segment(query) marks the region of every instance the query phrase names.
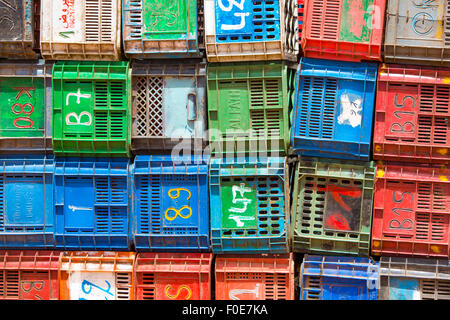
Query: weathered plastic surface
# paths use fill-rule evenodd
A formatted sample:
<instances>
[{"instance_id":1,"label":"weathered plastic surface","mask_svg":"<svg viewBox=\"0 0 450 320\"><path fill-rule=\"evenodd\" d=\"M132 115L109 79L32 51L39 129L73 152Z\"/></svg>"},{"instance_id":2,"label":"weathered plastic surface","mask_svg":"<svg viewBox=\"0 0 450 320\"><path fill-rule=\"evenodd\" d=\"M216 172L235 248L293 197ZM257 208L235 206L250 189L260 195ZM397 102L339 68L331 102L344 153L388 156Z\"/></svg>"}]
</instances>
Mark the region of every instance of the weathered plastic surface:
<instances>
[{"instance_id":1,"label":"weathered plastic surface","mask_svg":"<svg viewBox=\"0 0 450 320\"><path fill-rule=\"evenodd\" d=\"M198 0L173 0L169 1L161 0L123 0L123 7L122 11L123 17L124 52L126 57L135 59L164 58L177 58L200 57L203 56L199 49L199 31L197 11Z\"/></svg>"},{"instance_id":2,"label":"weathered plastic surface","mask_svg":"<svg viewBox=\"0 0 450 320\"><path fill-rule=\"evenodd\" d=\"M294 88L295 71L284 63L278 62L254 62L250 63L208 64L207 71L207 86L210 148L211 154L232 154L245 155L255 152L265 152L269 155L279 156L287 153L289 141L289 113L292 107L292 99Z\"/></svg>"},{"instance_id":3,"label":"weathered plastic surface","mask_svg":"<svg viewBox=\"0 0 450 320\"><path fill-rule=\"evenodd\" d=\"M125 251L129 250L131 240L129 227L130 207L129 199L131 195L129 177L129 160L121 158L68 158L60 157L55 160L55 172L54 176L55 186L55 202L54 207L56 224L55 239L57 248L67 250L118 250Z\"/></svg>"},{"instance_id":4,"label":"weathered plastic surface","mask_svg":"<svg viewBox=\"0 0 450 320\"><path fill-rule=\"evenodd\" d=\"M291 216L292 240L292 248L294 252L300 252L316 254L323 254L369 256L369 251L375 171L374 162L366 163L357 162L332 161L314 158L300 158L296 165Z\"/></svg>"},{"instance_id":5,"label":"weathered plastic surface","mask_svg":"<svg viewBox=\"0 0 450 320\"><path fill-rule=\"evenodd\" d=\"M372 63L361 63L316 59L302 58L298 67L295 91L291 145L294 153L305 156L332 158L369 161L371 145L373 114L375 106L375 92L377 72L377 65Z\"/></svg>"},{"instance_id":6,"label":"weathered plastic surface","mask_svg":"<svg viewBox=\"0 0 450 320\"><path fill-rule=\"evenodd\" d=\"M423 65L450 66L450 4L448 0L419 1L411 0L389 0L387 5L384 48L384 61L394 63L403 63Z\"/></svg>"},{"instance_id":7,"label":"weathered plastic surface","mask_svg":"<svg viewBox=\"0 0 450 320\"><path fill-rule=\"evenodd\" d=\"M305 3L304 18L305 23L302 33L302 40L301 44L305 57L359 62L363 60L381 61L383 31L385 16L386 0L310 0Z\"/></svg>"},{"instance_id":8,"label":"weathered plastic surface","mask_svg":"<svg viewBox=\"0 0 450 320\"><path fill-rule=\"evenodd\" d=\"M435 163L450 164L450 68L439 68L401 65L381 65L379 72L377 88L376 111L374 125L374 142L373 157L377 160Z\"/></svg>"},{"instance_id":9,"label":"weathered plastic surface","mask_svg":"<svg viewBox=\"0 0 450 320\"><path fill-rule=\"evenodd\" d=\"M0 153L28 153L50 153L52 150L51 140L52 134L52 123L51 119L52 105L52 85L51 81L52 71L52 63L45 63L42 59L38 62L26 62L0 63L0 102L0 111L2 115L0 122Z\"/></svg>"},{"instance_id":10,"label":"weathered plastic surface","mask_svg":"<svg viewBox=\"0 0 450 320\"><path fill-rule=\"evenodd\" d=\"M375 186L371 255L418 257L448 258L450 253L449 248L450 244L449 229L450 205L450 169L446 166L427 164L412 164L380 161L377 165L377 176Z\"/></svg>"},{"instance_id":11,"label":"weathered plastic surface","mask_svg":"<svg viewBox=\"0 0 450 320\"><path fill-rule=\"evenodd\" d=\"M82 60L105 61L117 61L121 60L121 0L41 0L41 34L40 38L41 54L44 59L49 60Z\"/></svg>"},{"instance_id":12,"label":"weathered plastic surface","mask_svg":"<svg viewBox=\"0 0 450 320\"><path fill-rule=\"evenodd\" d=\"M379 300L450 300L450 264L448 259L431 259L388 257L380 257L380 279Z\"/></svg>"},{"instance_id":13,"label":"weathered plastic surface","mask_svg":"<svg viewBox=\"0 0 450 320\"><path fill-rule=\"evenodd\" d=\"M193 150L203 150L208 141L207 131L206 96L206 62L185 61L181 62L160 61L155 62L149 61L144 62L132 61L132 85L133 89L132 98L132 152L147 154L149 150L171 150L175 147L180 148L184 146Z\"/></svg>"},{"instance_id":14,"label":"weathered plastic surface","mask_svg":"<svg viewBox=\"0 0 450 320\"><path fill-rule=\"evenodd\" d=\"M211 272L213 255L210 253L138 253L136 259L134 276L133 277L135 285L135 300L211 300Z\"/></svg>"},{"instance_id":15,"label":"weathered plastic surface","mask_svg":"<svg viewBox=\"0 0 450 320\"><path fill-rule=\"evenodd\" d=\"M31 155L23 156L7 155L0 158L0 168L1 172L0 179L0 246L4 248L31 249L50 249L54 247L54 235L55 229L53 209L53 179L54 161L52 156Z\"/></svg>"},{"instance_id":16,"label":"weathered plastic surface","mask_svg":"<svg viewBox=\"0 0 450 320\"><path fill-rule=\"evenodd\" d=\"M331 256L305 255L300 270L300 300L377 300L379 275L379 264L370 258Z\"/></svg>"},{"instance_id":17,"label":"weathered plastic surface","mask_svg":"<svg viewBox=\"0 0 450 320\"><path fill-rule=\"evenodd\" d=\"M53 88L53 127L52 144L55 155L88 156L123 156L128 157L130 153L131 135L131 70L128 62L97 62L59 61L54 64L52 78Z\"/></svg>"},{"instance_id":18,"label":"weathered plastic surface","mask_svg":"<svg viewBox=\"0 0 450 320\"><path fill-rule=\"evenodd\" d=\"M298 14L295 1L287 0L262 0L258 1L248 0L235 1L213 0L204 0L205 28L205 43L208 62L256 61L271 60L288 60L296 62L299 49L297 30L298 23L297 18Z\"/></svg>"},{"instance_id":19,"label":"weathered plastic surface","mask_svg":"<svg viewBox=\"0 0 450 320\"><path fill-rule=\"evenodd\" d=\"M35 8L33 2L38 2L40 1L26 0L9 0L0 2L0 58L17 59L38 59L38 54L33 50L40 38L35 38L35 30L36 28L34 24L35 14L34 12Z\"/></svg>"},{"instance_id":20,"label":"weathered plastic surface","mask_svg":"<svg viewBox=\"0 0 450 320\"><path fill-rule=\"evenodd\" d=\"M303 28L303 24L305 23L304 18L304 14L305 0L297 0L298 2L298 33L299 43L301 43L301 40ZM299 49L301 50L301 45Z\"/></svg>"},{"instance_id":21,"label":"weathered plastic surface","mask_svg":"<svg viewBox=\"0 0 450 320\"><path fill-rule=\"evenodd\" d=\"M212 250L215 254L230 253L254 254L263 253L284 253L289 252L289 176L285 158L270 157L264 158L250 158L237 158L211 159L209 171L210 187L211 244Z\"/></svg>"},{"instance_id":22,"label":"weathered plastic surface","mask_svg":"<svg viewBox=\"0 0 450 320\"><path fill-rule=\"evenodd\" d=\"M60 260L61 252L53 251L37 251L27 250L23 251L15 250L0 250L0 300L59 300L59 278Z\"/></svg>"},{"instance_id":23,"label":"weathered plastic surface","mask_svg":"<svg viewBox=\"0 0 450 320\"><path fill-rule=\"evenodd\" d=\"M208 185L208 157L187 156L172 158L172 156L137 155L130 169L133 189L133 206L131 216L133 226L132 237L137 251L153 250L168 251L196 251L209 249L209 208Z\"/></svg>"},{"instance_id":24,"label":"weathered plastic surface","mask_svg":"<svg viewBox=\"0 0 450 320\"><path fill-rule=\"evenodd\" d=\"M63 252L61 256L60 279L60 300L134 300L134 286L133 277L135 258L135 252L107 252L102 251L76 252Z\"/></svg>"},{"instance_id":25,"label":"weathered plastic surface","mask_svg":"<svg viewBox=\"0 0 450 320\"><path fill-rule=\"evenodd\" d=\"M294 262L292 253L288 254L272 255L222 255L216 256L215 265L215 300L294 300Z\"/></svg>"}]
</instances>

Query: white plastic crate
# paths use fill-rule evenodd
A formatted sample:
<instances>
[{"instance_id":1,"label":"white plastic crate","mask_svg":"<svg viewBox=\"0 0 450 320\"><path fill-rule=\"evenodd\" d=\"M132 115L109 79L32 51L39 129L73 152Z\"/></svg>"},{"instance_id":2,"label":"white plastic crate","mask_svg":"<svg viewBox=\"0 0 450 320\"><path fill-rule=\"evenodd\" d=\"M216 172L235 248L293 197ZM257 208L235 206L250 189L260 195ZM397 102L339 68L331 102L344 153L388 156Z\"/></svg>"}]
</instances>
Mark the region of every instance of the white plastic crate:
<instances>
[{"instance_id":1,"label":"white plastic crate","mask_svg":"<svg viewBox=\"0 0 450 320\"><path fill-rule=\"evenodd\" d=\"M49 60L91 60L118 61L121 57L121 52L120 48L121 42L121 14L121 0L75 0L60 1L50 0L42 0L41 7L41 54L44 59Z\"/></svg>"},{"instance_id":2,"label":"white plastic crate","mask_svg":"<svg viewBox=\"0 0 450 320\"><path fill-rule=\"evenodd\" d=\"M299 46L297 33L298 23L298 11L296 1L284 0L204 0L205 40L207 61L214 62L250 61L273 60L284 60L297 61L297 56L299 52Z\"/></svg>"}]
</instances>

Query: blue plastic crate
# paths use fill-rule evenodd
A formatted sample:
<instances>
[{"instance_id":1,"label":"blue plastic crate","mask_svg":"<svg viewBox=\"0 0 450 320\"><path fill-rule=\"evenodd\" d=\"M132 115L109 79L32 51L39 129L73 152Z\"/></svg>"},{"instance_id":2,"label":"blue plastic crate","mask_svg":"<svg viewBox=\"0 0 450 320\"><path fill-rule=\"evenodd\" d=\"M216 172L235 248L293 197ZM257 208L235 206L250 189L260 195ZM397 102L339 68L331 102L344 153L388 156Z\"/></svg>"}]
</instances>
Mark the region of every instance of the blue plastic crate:
<instances>
[{"instance_id":1,"label":"blue plastic crate","mask_svg":"<svg viewBox=\"0 0 450 320\"><path fill-rule=\"evenodd\" d=\"M300 272L300 300L377 300L377 291L379 280L379 263L369 258L361 258L329 256L305 255L303 261Z\"/></svg>"},{"instance_id":2,"label":"blue plastic crate","mask_svg":"<svg viewBox=\"0 0 450 320\"><path fill-rule=\"evenodd\" d=\"M297 71L293 116L293 123L291 135L291 145L294 152L299 155L368 161L370 156L377 72L377 63L360 63L304 58L302 58Z\"/></svg>"},{"instance_id":3,"label":"blue plastic crate","mask_svg":"<svg viewBox=\"0 0 450 320\"><path fill-rule=\"evenodd\" d=\"M129 201L130 195L128 174L129 160L121 158L68 158L56 158L55 163L55 207L56 229L55 236L57 248L68 250L129 250L130 246L129 225Z\"/></svg>"},{"instance_id":4,"label":"blue plastic crate","mask_svg":"<svg viewBox=\"0 0 450 320\"><path fill-rule=\"evenodd\" d=\"M31 249L54 248L54 235L55 229L53 207L53 177L54 163L53 156L12 156L3 156L0 160L1 169L0 182L0 246L6 248Z\"/></svg>"},{"instance_id":5,"label":"blue plastic crate","mask_svg":"<svg viewBox=\"0 0 450 320\"><path fill-rule=\"evenodd\" d=\"M209 213L208 190L208 157L186 156L173 158L167 155L158 155L154 156L138 155L131 167L133 188L132 229L135 246L137 251L162 250L167 251L178 250L201 251L209 249Z\"/></svg>"},{"instance_id":6,"label":"blue plastic crate","mask_svg":"<svg viewBox=\"0 0 450 320\"><path fill-rule=\"evenodd\" d=\"M285 158L273 157L260 158L247 157L239 158L211 159L209 171L210 179L211 234L211 244L213 253L284 253L289 252L288 235L289 226L288 207L289 202L288 183L288 175Z\"/></svg>"}]
</instances>

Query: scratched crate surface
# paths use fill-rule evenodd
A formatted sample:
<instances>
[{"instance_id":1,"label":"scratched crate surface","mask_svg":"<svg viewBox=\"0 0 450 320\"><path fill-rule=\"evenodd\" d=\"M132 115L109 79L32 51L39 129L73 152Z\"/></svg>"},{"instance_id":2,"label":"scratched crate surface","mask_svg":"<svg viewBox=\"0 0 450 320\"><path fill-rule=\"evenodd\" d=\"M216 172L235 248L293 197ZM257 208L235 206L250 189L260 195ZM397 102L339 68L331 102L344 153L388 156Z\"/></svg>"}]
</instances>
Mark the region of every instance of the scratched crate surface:
<instances>
[{"instance_id":1,"label":"scratched crate surface","mask_svg":"<svg viewBox=\"0 0 450 320\"><path fill-rule=\"evenodd\" d=\"M292 254L266 255L222 255L216 256L215 265L215 287L216 291L215 300L293 300L295 287L294 282L294 262Z\"/></svg>"},{"instance_id":2,"label":"scratched crate surface","mask_svg":"<svg viewBox=\"0 0 450 320\"><path fill-rule=\"evenodd\" d=\"M133 237L136 250L188 251L209 250L209 209L208 186L208 157L192 157L151 156L137 155L130 169L133 188L133 204L131 216L133 227Z\"/></svg>"},{"instance_id":3,"label":"scratched crate surface","mask_svg":"<svg viewBox=\"0 0 450 320\"><path fill-rule=\"evenodd\" d=\"M211 244L213 253L284 253L289 251L288 239L289 221L288 213L289 208L288 175L284 158L268 157L270 158L244 158L222 159L211 159L209 168L210 188L211 236Z\"/></svg>"},{"instance_id":4,"label":"scratched crate surface","mask_svg":"<svg viewBox=\"0 0 450 320\"><path fill-rule=\"evenodd\" d=\"M292 247L294 252L323 254L368 256L369 252L375 168L374 162L367 163L328 161L323 159L307 158L300 158L296 165L291 220Z\"/></svg>"},{"instance_id":5,"label":"scratched crate surface","mask_svg":"<svg viewBox=\"0 0 450 320\"><path fill-rule=\"evenodd\" d=\"M68 250L114 250L125 251L129 249L131 241L129 231L130 207L129 200L131 192L129 186L129 160L120 158L66 158L62 157L55 160L55 172L54 176L55 186L55 203L54 208L55 212L56 228L55 234L56 248Z\"/></svg>"},{"instance_id":6,"label":"scratched crate surface","mask_svg":"<svg viewBox=\"0 0 450 320\"><path fill-rule=\"evenodd\" d=\"M372 133L373 111L375 107L375 92L377 72L377 65L373 63L360 63L306 58L302 58L298 67L295 85L295 91L291 145L294 153L306 156L369 161L370 155Z\"/></svg>"},{"instance_id":7,"label":"scratched crate surface","mask_svg":"<svg viewBox=\"0 0 450 320\"><path fill-rule=\"evenodd\" d=\"M0 58L17 59L37 59L38 55L33 49L39 46L39 37L35 34L36 30L36 25L33 24L34 19L40 14L35 12L36 8L33 2L38 3L40 1L26 0L9 0L0 2Z\"/></svg>"},{"instance_id":8,"label":"scratched crate surface","mask_svg":"<svg viewBox=\"0 0 450 320\"><path fill-rule=\"evenodd\" d=\"M218 154L225 153L242 155L257 151L267 151L269 155L279 156L287 153L289 140L289 113L292 107L292 100L295 72L284 63L280 62L255 62L251 63L234 63L208 64L207 71L207 84L209 135L211 154Z\"/></svg>"},{"instance_id":9,"label":"scratched crate surface","mask_svg":"<svg viewBox=\"0 0 450 320\"><path fill-rule=\"evenodd\" d=\"M379 263L370 258L331 256L305 255L300 270L300 300L377 300L378 293L379 269Z\"/></svg>"},{"instance_id":10,"label":"scratched crate surface","mask_svg":"<svg viewBox=\"0 0 450 320\"><path fill-rule=\"evenodd\" d=\"M423 65L450 66L450 2L446 0L423 1L405 0L389 0L387 8L386 19L384 49L384 61L394 63L403 63Z\"/></svg>"},{"instance_id":11,"label":"scratched crate surface","mask_svg":"<svg viewBox=\"0 0 450 320\"><path fill-rule=\"evenodd\" d=\"M450 300L450 265L448 259L413 258L391 257L380 257L380 279L379 300Z\"/></svg>"},{"instance_id":12,"label":"scratched crate surface","mask_svg":"<svg viewBox=\"0 0 450 320\"><path fill-rule=\"evenodd\" d=\"M211 279L213 254L209 253L138 253L136 259L134 270L135 300L211 300L211 294L212 286Z\"/></svg>"},{"instance_id":13,"label":"scratched crate surface","mask_svg":"<svg viewBox=\"0 0 450 320\"><path fill-rule=\"evenodd\" d=\"M298 13L295 1L277 0L248 0L224 2L224 1L205 0L204 4L205 26L206 54L209 62L251 61L272 60L285 60L296 61L299 50L299 44L297 32L298 23L297 19Z\"/></svg>"},{"instance_id":14,"label":"scratched crate surface","mask_svg":"<svg viewBox=\"0 0 450 320\"><path fill-rule=\"evenodd\" d=\"M41 249L54 247L54 237L55 227L53 209L53 189L54 183L53 179L54 161L52 156L33 155L19 156L8 155L1 157L0 162L1 169L0 182L0 245L4 248L29 249Z\"/></svg>"},{"instance_id":15,"label":"scratched crate surface","mask_svg":"<svg viewBox=\"0 0 450 320\"><path fill-rule=\"evenodd\" d=\"M377 95L374 125L373 150L373 156L375 160L383 160L450 164L450 81L450 68L439 68L388 64L380 66L378 76Z\"/></svg>"},{"instance_id":16,"label":"scratched crate surface","mask_svg":"<svg viewBox=\"0 0 450 320\"><path fill-rule=\"evenodd\" d=\"M16 250L0 250L0 300L59 300L59 288L60 280L59 276L61 252L54 251Z\"/></svg>"},{"instance_id":17,"label":"scratched crate surface","mask_svg":"<svg viewBox=\"0 0 450 320\"><path fill-rule=\"evenodd\" d=\"M198 45L204 40L199 38L205 35L199 32L204 27L199 25L202 21L198 17L198 0L173 0L169 1L161 0L125 0L122 11L124 42L124 52L127 57L137 59L160 58L178 58L199 57L203 56Z\"/></svg>"},{"instance_id":18,"label":"scratched crate surface","mask_svg":"<svg viewBox=\"0 0 450 320\"><path fill-rule=\"evenodd\" d=\"M128 62L107 62L59 61L54 64L52 77L53 85L53 131L52 142L55 155L88 156L129 156L131 140L131 70Z\"/></svg>"},{"instance_id":19,"label":"scratched crate surface","mask_svg":"<svg viewBox=\"0 0 450 320\"><path fill-rule=\"evenodd\" d=\"M135 259L136 254L132 252L88 251L88 252L62 252L60 266L60 300L134 300L134 280L133 276Z\"/></svg>"},{"instance_id":20,"label":"scratched crate surface","mask_svg":"<svg viewBox=\"0 0 450 320\"><path fill-rule=\"evenodd\" d=\"M450 205L450 171L448 167L436 165L415 163L410 164L395 162L378 162L377 167L377 180L375 186L371 251L372 255L437 258L449 258L449 229Z\"/></svg>"},{"instance_id":21,"label":"scratched crate surface","mask_svg":"<svg viewBox=\"0 0 450 320\"><path fill-rule=\"evenodd\" d=\"M305 24L302 30L302 40L301 44L303 51L305 57L358 62L366 60L378 61L382 61L381 55L385 9L386 5L386 0L310 0L306 2L303 19Z\"/></svg>"},{"instance_id":22,"label":"scratched crate surface","mask_svg":"<svg viewBox=\"0 0 450 320\"><path fill-rule=\"evenodd\" d=\"M52 63L45 62L41 60L38 62L15 62L11 63L5 62L0 63L0 102L0 111L2 115L0 122L0 153L49 153L53 150L51 145L52 125L51 117L52 89L51 79L52 67Z\"/></svg>"},{"instance_id":23,"label":"scratched crate surface","mask_svg":"<svg viewBox=\"0 0 450 320\"><path fill-rule=\"evenodd\" d=\"M41 11L40 18L41 22L40 39L40 49L42 57L47 60L81 60L104 61L117 61L121 60L121 0L41 0Z\"/></svg>"}]
</instances>

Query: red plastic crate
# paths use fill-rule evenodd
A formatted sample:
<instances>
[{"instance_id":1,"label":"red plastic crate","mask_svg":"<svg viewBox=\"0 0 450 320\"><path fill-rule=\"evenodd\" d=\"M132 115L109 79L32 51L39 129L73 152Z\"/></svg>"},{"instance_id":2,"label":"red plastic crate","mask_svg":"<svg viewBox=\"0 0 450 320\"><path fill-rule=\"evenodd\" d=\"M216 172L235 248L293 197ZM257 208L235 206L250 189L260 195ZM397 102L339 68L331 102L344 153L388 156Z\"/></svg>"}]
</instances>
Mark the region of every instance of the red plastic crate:
<instances>
[{"instance_id":1,"label":"red plastic crate","mask_svg":"<svg viewBox=\"0 0 450 320\"><path fill-rule=\"evenodd\" d=\"M301 44L305 57L359 62L363 60L370 60L381 61L381 56L385 9L386 5L386 0L374 0L370 1L362 0L307 0L305 4L303 21L307 22L303 28ZM369 12L367 22L363 17Z\"/></svg>"},{"instance_id":2,"label":"red plastic crate","mask_svg":"<svg viewBox=\"0 0 450 320\"><path fill-rule=\"evenodd\" d=\"M373 155L375 160L382 160L450 163L450 68L440 68L397 65L382 65L379 70L374 131L374 142Z\"/></svg>"},{"instance_id":3,"label":"red plastic crate","mask_svg":"<svg viewBox=\"0 0 450 320\"><path fill-rule=\"evenodd\" d=\"M134 277L136 300L211 300L211 267L213 255L209 253L138 253L136 260Z\"/></svg>"},{"instance_id":4,"label":"red plastic crate","mask_svg":"<svg viewBox=\"0 0 450 320\"><path fill-rule=\"evenodd\" d=\"M301 41L303 26L304 22L305 22L303 18L304 14L304 10L305 0L298 0L298 29L299 41Z\"/></svg>"},{"instance_id":5,"label":"red plastic crate","mask_svg":"<svg viewBox=\"0 0 450 320\"><path fill-rule=\"evenodd\" d=\"M400 163L379 162L377 166L374 200L374 213L372 226L372 255L399 256L438 257L449 258L449 228L450 206L450 169L444 166L425 164L408 165Z\"/></svg>"},{"instance_id":6,"label":"red plastic crate","mask_svg":"<svg viewBox=\"0 0 450 320\"><path fill-rule=\"evenodd\" d=\"M271 255L224 255L216 256L215 271L215 290L216 300L294 300L294 263L292 253L289 254Z\"/></svg>"},{"instance_id":7,"label":"red plastic crate","mask_svg":"<svg viewBox=\"0 0 450 320\"><path fill-rule=\"evenodd\" d=\"M13 250L0 250L0 300L59 300L59 275L60 259L61 253L54 251L35 251L29 250L25 251Z\"/></svg>"}]
</instances>

